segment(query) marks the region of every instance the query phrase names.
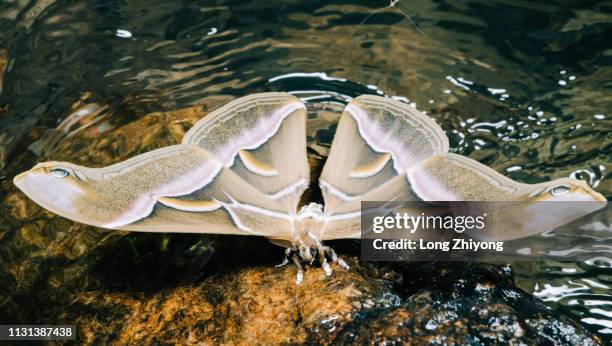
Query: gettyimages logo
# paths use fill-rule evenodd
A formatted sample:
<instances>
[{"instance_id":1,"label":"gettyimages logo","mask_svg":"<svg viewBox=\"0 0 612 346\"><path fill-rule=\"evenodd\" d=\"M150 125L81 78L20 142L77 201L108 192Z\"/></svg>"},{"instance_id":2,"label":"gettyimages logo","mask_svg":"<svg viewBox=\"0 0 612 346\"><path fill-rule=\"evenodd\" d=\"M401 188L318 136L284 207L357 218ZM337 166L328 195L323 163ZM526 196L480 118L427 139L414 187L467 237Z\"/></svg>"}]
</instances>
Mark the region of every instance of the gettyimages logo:
<instances>
[{"instance_id":1,"label":"gettyimages logo","mask_svg":"<svg viewBox=\"0 0 612 346\"><path fill-rule=\"evenodd\" d=\"M423 211L418 217L405 212L403 213L397 213L393 216L374 216L372 231L377 234L381 233L386 229L405 229L411 233L415 233L419 229L426 229L437 230L441 229L452 230L458 233L462 233L467 229L475 229L482 230L485 226L486 213L478 216L440 216L426 215Z\"/></svg>"},{"instance_id":2,"label":"gettyimages logo","mask_svg":"<svg viewBox=\"0 0 612 346\"><path fill-rule=\"evenodd\" d=\"M612 249L612 245L602 248L602 243L610 243L612 232L610 225L611 213L605 202L418 202L363 202L361 224L362 260L396 261L401 260L416 261L420 260L469 261L501 261L551 256L562 252L567 260L568 248L574 250L576 256L588 248L592 256L594 250Z\"/></svg>"}]
</instances>

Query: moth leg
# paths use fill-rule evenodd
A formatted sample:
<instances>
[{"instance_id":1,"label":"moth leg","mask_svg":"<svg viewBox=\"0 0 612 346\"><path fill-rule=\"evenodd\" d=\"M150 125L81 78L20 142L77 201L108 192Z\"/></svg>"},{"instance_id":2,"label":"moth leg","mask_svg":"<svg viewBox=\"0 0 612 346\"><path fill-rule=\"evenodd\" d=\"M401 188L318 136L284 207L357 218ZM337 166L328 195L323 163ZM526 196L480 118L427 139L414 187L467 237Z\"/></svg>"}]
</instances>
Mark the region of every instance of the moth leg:
<instances>
[{"instance_id":1,"label":"moth leg","mask_svg":"<svg viewBox=\"0 0 612 346\"><path fill-rule=\"evenodd\" d=\"M326 251L325 253L324 246L321 245L323 244L319 244L318 251L319 259L323 270L327 276L331 276L333 272L327 260Z\"/></svg>"},{"instance_id":2,"label":"moth leg","mask_svg":"<svg viewBox=\"0 0 612 346\"><path fill-rule=\"evenodd\" d=\"M313 265L314 262L316 258L316 252L314 252L315 257L314 255L313 257L313 249L309 247L304 247L302 257L306 262L307 260L309 265Z\"/></svg>"},{"instance_id":3,"label":"moth leg","mask_svg":"<svg viewBox=\"0 0 612 346\"><path fill-rule=\"evenodd\" d=\"M304 275L304 269L301 262L302 261L298 258L297 254L295 254L291 257L298 268L298 270L296 278L296 284L300 285L303 281Z\"/></svg>"},{"instance_id":4,"label":"moth leg","mask_svg":"<svg viewBox=\"0 0 612 346\"><path fill-rule=\"evenodd\" d=\"M340 266L346 270L350 270L350 266L343 259L338 257L334 250L330 247L329 246L325 246L324 245L323 250L329 256L332 261L333 262L337 262Z\"/></svg>"},{"instance_id":5,"label":"moth leg","mask_svg":"<svg viewBox=\"0 0 612 346\"><path fill-rule=\"evenodd\" d=\"M311 264L313 263L314 259L311 252L311 248L305 244L304 243L301 238L297 238L297 246L300 256L303 260L308 262Z\"/></svg>"},{"instance_id":6,"label":"moth leg","mask_svg":"<svg viewBox=\"0 0 612 346\"><path fill-rule=\"evenodd\" d=\"M334 262L338 261L338 257L334 250L330 247L328 246L324 246L323 249L325 252L327 256L328 254L333 263Z\"/></svg>"},{"instance_id":7,"label":"moth leg","mask_svg":"<svg viewBox=\"0 0 612 346\"><path fill-rule=\"evenodd\" d=\"M284 252L285 255L283 261L279 264L278 264L274 267L282 267L288 264L289 262L289 258L290 258L293 251L294 250L290 248L286 248Z\"/></svg>"}]
</instances>

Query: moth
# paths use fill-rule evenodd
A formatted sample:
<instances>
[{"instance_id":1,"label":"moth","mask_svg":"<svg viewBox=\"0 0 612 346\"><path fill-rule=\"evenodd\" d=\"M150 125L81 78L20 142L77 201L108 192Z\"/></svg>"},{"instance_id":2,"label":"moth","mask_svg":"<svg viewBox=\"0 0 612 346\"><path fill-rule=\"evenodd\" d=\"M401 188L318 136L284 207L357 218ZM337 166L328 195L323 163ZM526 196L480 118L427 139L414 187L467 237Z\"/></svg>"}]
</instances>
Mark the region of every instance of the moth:
<instances>
[{"instance_id":1,"label":"moth","mask_svg":"<svg viewBox=\"0 0 612 346\"><path fill-rule=\"evenodd\" d=\"M323 241L335 239L360 238L361 201L447 201L464 200L487 201L515 201L566 200L606 201L603 197L583 182L568 178L532 185L518 183L471 159L449 152L448 138L435 121L409 105L392 99L364 94L348 103L339 121L329 154L319 179L324 204L310 203L298 208L302 194L309 186L310 171L307 159L306 127L307 119L306 106L297 98L287 93L262 93L239 98L214 111L196 123L186 134L181 144L158 149L103 168L89 168L65 162L44 162L15 177L14 184L36 203L57 214L78 222L103 228L132 231L210 233L264 236L284 248L298 266L298 283L303 277L303 261L310 262L317 257L326 275L332 274L328 259L348 268ZM518 229L488 236L503 239L527 236L538 229ZM577 213L567 211L566 222Z\"/></svg>"}]
</instances>

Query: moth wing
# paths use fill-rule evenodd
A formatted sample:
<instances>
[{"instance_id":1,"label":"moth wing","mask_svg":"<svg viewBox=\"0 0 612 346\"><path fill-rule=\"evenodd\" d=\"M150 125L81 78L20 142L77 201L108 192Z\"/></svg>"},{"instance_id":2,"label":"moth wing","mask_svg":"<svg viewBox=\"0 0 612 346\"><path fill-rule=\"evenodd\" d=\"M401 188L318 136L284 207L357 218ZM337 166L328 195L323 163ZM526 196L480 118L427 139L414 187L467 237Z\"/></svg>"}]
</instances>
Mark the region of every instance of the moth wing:
<instances>
[{"instance_id":1,"label":"moth wing","mask_svg":"<svg viewBox=\"0 0 612 346\"><path fill-rule=\"evenodd\" d=\"M99 168L90 168L53 162L39 165L15 178L15 184L36 202L55 213L78 222L104 228L135 231L243 234L258 235L291 239L293 217L285 212L284 205L262 193L210 155L202 148L190 145L175 145L151 151L110 166ZM59 165L66 167L66 174L54 175L51 168Z\"/></svg>"},{"instance_id":2,"label":"moth wing","mask_svg":"<svg viewBox=\"0 0 612 346\"><path fill-rule=\"evenodd\" d=\"M325 224L321 236L321 240L328 240L348 238L359 238L361 233L362 201L405 201L416 200L404 175L398 175L369 192L361 198L353 199L337 205L333 211L324 215ZM378 207L371 210L364 208L362 213L377 213L382 212Z\"/></svg>"},{"instance_id":3,"label":"moth wing","mask_svg":"<svg viewBox=\"0 0 612 346\"><path fill-rule=\"evenodd\" d=\"M536 205L530 202L522 200L523 196L528 195L528 185L515 182L492 169L472 159L456 154L449 153L434 156L413 167L408 173L414 191L421 199L429 201L466 201L471 203L460 203L450 204L456 216L486 216L485 229L469 233L470 236L487 240L506 240L524 237L551 229L553 225L549 222L550 228L544 228L529 226L530 221L533 217ZM554 209L549 205L538 214L544 215Z\"/></svg>"},{"instance_id":4,"label":"moth wing","mask_svg":"<svg viewBox=\"0 0 612 346\"><path fill-rule=\"evenodd\" d=\"M423 200L430 201L516 201L531 191L536 186L519 183L508 178L487 166L467 157L451 153L435 155L417 164L409 170L408 177L416 194Z\"/></svg>"},{"instance_id":5,"label":"moth wing","mask_svg":"<svg viewBox=\"0 0 612 346\"><path fill-rule=\"evenodd\" d=\"M448 153L434 156L409 169L408 176L413 190L421 199L429 201L466 201L471 202L450 204L456 216L486 216L485 228L481 231L474 233L474 237L490 240L505 240L521 238L546 231L564 225L605 206L605 198L592 190L585 184L573 179L563 178L541 184L525 184L517 182L474 160L457 154ZM550 188L563 183L581 186L581 191L570 193L554 201L549 195Z\"/></svg>"},{"instance_id":6,"label":"moth wing","mask_svg":"<svg viewBox=\"0 0 612 346\"><path fill-rule=\"evenodd\" d=\"M332 239L359 236L359 212L362 201L411 200L418 200L406 178L406 173L412 166L428 157L448 151L448 139L440 127L431 119L411 106L392 99L369 95L357 97L347 105L339 122L327 161L324 167L319 181L325 203L325 215L327 224L322 233L322 239Z\"/></svg>"},{"instance_id":7,"label":"moth wing","mask_svg":"<svg viewBox=\"0 0 612 346\"><path fill-rule=\"evenodd\" d=\"M287 93L263 93L251 95L237 99L212 112L207 116L196 123L186 134L182 143L196 145L205 149L222 163L224 167L229 168L245 181L271 199L280 201L284 205L287 212L295 212L302 192L307 188L309 180L309 169L306 151L306 106L297 98Z\"/></svg>"},{"instance_id":8,"label":"moth wing","mask_svg":"<svg viewBox=\"0 0 612 346\"><path fill-rule=\"evenodd\" d=\"M252 235L271 237L278 239L292 240L294 216L286 212L283 204L270 198L255 188L230 169L222 167L219 172L208 184L188 194L172 197L157 198L157 202L149 216L122 228L129 230L158 231Z\"/></svg>"}]
</instances>

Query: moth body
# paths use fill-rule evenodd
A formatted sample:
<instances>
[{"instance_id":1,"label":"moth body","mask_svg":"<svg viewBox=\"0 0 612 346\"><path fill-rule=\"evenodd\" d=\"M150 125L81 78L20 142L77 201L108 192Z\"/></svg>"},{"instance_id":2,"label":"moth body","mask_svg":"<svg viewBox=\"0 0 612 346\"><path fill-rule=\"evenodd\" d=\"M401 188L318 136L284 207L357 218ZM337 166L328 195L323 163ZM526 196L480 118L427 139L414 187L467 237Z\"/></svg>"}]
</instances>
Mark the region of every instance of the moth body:
<instances>
[{"instance_id":1,"label":"moth body","mask_svg":"<svg viewBox=\"0 0 612 346\"><path fill-rule=\"evenodd\" d=\"M301 208L295 220L295 238L293 242L294 247L298 249L315 249L321 246L320 234L324 226L324 222L323 205L316 203L311 203ZM308 255L307 259L302 256L304 260L312 260ZM311 251L305 251L308 253Z\"/></svg>"}]
</instances>

